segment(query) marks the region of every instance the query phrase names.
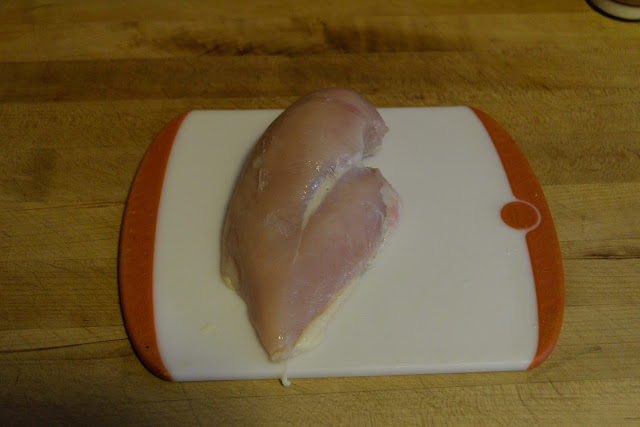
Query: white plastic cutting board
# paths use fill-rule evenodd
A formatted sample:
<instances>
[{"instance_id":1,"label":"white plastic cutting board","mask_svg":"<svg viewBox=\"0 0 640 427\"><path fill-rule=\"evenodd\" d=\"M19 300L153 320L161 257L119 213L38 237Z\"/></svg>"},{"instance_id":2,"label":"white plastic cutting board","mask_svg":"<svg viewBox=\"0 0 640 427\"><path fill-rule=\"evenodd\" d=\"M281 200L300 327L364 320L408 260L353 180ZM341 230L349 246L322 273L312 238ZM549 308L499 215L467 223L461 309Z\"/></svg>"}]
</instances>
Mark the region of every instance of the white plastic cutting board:
<instances>
[{"instance_id":1,"label":"white plastic cutting board","mask_svg":"<svg viewBox=\"0 0 640 427\"><path fill-rule=\"evenodd\" d=\"M465 107L393 108L379 110L390 130L383 142L383 149L367 162L380 170L401 196L403 207L398 228L388 239L372 267L356 283L352 293L330 323L324 340L318 347L287 362L288 378L509 370L522 370L541 362L555 344L562 314L562 272L557 241L545 201L530 170L508 176L504 163L510 155L499 155L495 139L475 110ZM120 259L121 296L127 329L141 359L156 375L177 381L195 380L279 378L286 366L270 362L251 326L243 300L223 284L219 271L222 226L231 194L251 147L280 111L256 110L252 111L192 111L170 124L147 153L132 187L123 225ZM553 255L531 256L532 245L525 236L545 224L547 231L542 250ZM536 183L530 200L514 196L513 175ZM505 224L503 206L515 202L521 224ZM165 143L166 169L152 160L154 146ZM149 181L155 182L157 208L137 200L150 197ZM541 268L555 272L541 282L533 273ZM539 298L555 298L547 314ZM553 335L551 341L541 342L542 333ZM142 238L138 228L150 228ZM145 262L136 251L146 254Z\"/></svg>"}]
</instances>

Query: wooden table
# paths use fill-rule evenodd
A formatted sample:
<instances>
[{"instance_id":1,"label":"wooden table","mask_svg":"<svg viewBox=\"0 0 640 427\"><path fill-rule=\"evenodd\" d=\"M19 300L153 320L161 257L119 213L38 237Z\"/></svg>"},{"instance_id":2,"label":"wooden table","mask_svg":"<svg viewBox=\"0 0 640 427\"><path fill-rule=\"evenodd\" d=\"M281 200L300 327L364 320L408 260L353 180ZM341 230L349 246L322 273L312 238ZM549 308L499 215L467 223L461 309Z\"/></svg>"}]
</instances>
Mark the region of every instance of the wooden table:
<instances>
[{"instance_id":1,"label":"wooden table","mask_svg":"<svg viewBox=\"0 0 640 427\"><path fill-rule=\"evenodd\" d=\"M458 0L406 1L251 2L89 1L55 3L9 0L0 4L0 423L51 423L290 424L546 423L640 424L640 24L620 22L598 15L582 0L555 1ZM130 183L145 150L165 122L189 109L282 108L305 92L324 86L346 86L362 92L378 106L474 105L495 117L517 140L539 177L554 216L562 250L566 277L566 308L563 329L555 351L543 365L529 372L394 377L297 380L287 389L277 381L228 381L201 383L168 383L151 376L135 357L123 326L117 290L117 250L121 218Z\"/></svg>"}]
</instances>

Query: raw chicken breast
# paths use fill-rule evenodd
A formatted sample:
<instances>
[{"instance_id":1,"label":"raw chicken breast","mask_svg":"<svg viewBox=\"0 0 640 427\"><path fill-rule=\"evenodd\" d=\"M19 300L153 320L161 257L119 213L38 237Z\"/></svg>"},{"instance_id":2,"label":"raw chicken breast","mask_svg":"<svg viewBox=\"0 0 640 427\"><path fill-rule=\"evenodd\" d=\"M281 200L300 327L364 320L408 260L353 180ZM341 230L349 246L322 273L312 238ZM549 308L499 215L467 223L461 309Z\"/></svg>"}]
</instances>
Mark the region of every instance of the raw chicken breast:
<instances>
[{"instance_id":1,"label":"raw chicken breast","mask_svg":"<svg viewBox=\"0 0 640 427\"><path fill-rule=\"evenodd\" d=\"M322 335L327 320L346 287L365 270L384 239L386 232L396 224L398 216L398 196L378 170L362 166L362 158L376 152L387 129L376 109L362 96L347 89L328 89L311 93L296 101L273 122L258 141L251 153L231 200L223 232L222 275L226 283L238 292L247 304L250 318L264 347L274 361L287 359L316 345Z\"/></svg>"}]
</instances>

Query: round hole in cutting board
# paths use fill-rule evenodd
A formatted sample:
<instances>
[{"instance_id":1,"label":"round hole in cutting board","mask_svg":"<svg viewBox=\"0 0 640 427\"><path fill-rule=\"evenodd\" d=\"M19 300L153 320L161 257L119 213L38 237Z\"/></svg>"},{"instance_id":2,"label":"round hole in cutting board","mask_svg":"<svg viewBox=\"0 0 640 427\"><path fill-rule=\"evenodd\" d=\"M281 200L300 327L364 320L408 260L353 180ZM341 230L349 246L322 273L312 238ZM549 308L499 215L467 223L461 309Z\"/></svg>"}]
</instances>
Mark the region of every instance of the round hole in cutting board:
<instances>
[{"instance_id":1,"label":"round hole in cutting board","mask_svg":"<svg viewBox=\"0 0 640 427\"><path fill-rule=\"evenodd\" d=\"M504 205L501 211L501 218L507 225L515 229L520 229L522 230L531 228L537 225L539 221L539 215L536 209L532 205L519 201L515 201Z\"/></svg>"}]
</instances>

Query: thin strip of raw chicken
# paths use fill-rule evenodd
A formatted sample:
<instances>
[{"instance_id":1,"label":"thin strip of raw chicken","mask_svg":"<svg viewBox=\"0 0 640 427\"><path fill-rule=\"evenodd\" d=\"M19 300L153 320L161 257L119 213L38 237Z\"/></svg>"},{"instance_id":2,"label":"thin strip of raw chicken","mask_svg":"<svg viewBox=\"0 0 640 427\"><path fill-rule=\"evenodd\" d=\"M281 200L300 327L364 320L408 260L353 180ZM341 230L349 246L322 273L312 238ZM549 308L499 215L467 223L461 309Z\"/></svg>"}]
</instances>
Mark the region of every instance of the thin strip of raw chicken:
<instances>
[{"instance_id":1,"label":"thin strip of raw chicken","mask_svg":"<svg viewBox=\"0 0 640 427\"><path fill-rule=\"evenodd\" d=\"M378 150L387 128L376 109L362 96L347 89L327 89L314 92L301 98L284 111L266 130L252 151L232 197L224 226L222 248L222 275L226 283L238 292L247 305L250 318L265 349L274 361L287 359L314 346L323 333L328 315L347 286L364 271L382 243L386 234L397 222L399 201L396 193L379 171L362 165L362 158Z\"/></svg>"}]
</instances>

